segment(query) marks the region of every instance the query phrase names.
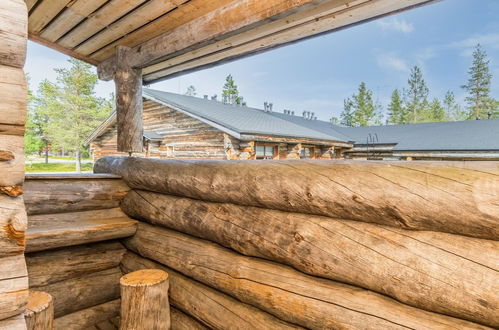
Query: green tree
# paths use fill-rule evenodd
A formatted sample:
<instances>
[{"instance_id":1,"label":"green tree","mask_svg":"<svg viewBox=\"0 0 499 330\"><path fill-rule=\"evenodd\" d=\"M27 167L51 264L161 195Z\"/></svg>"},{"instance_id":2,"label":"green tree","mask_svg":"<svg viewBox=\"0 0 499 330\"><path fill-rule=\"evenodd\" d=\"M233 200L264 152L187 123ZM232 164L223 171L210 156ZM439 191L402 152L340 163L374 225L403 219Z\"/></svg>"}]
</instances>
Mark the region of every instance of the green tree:
<instances>
[{"instance_id":1,"label":"green tree","mask_svg":"<svg viewBox=\"0 0 499 330\"><path fill-rule=\"evenodd\" d=\"M79 172L81 168L81 153L85 150L84 141L95 128L110 114L111 110L110 101L95 96L95 87L97 83L97 77L90 65L75 59L69 59L71 66L69 69L55 69L58 75L57 79L55 101L56 106L60 111L51 112L52 116L48 126L48 135L54 144L76 154L76 170Z\"/></svg>"},{"instance_id":2,"label":"green tree","mask_svg":"<svg viewBox=\"0 0 499 330\"><path fill-rule=\"evenodd\" d=\"M443 102L443 106L448 120L459 121L466 120L467 118L467 114L456 101L453 92L449 91L446 92Z\"/></svg>"},{"instance_id":3,"label":"green tree","mask_svg":"<svg viewBox=\"0 0 499 330\"><path fill-rule=\"evenodd\" d=\"M401 124L405 123L405 117L404 119L405 112L403 104L403 101L397 88L392 92L390 104L388 106L388 123L395 124Z\"/></svg>"},{"instance_id":4,"label":"green tree","mask_svg":"<svg viewBox=\"0 0 499 330\"><path fill-rule=\"evenodd\" d=\"M487 54L478 43L473 53L473 61L471 66L468 71L469 76L467 84L460 86L468 92L466 99L468 111L468 119L480 119L487 118L488 112L492 111L493 105L493 101L490 96L490 89L492 76L489 67L489 60L487 60Z\"/></svg>"},{"instance_id":5,"label":"green tree","mask_svg":"<svg viewBox=\"0 0 499 330\"><path fill-rule=\"evenodd\" d=\"M367 88L365 83L361 82L359 86L357 94L352 95L351 99L347 99L344 104L348 104L351 115L351 122L352 126L365 126L379 123L378 122L378 115L377 108L373 100L372 91Z\"/></svg>"},{"instance_id":6,"label":"green tree","mask_svg":"<svg viewBox=\"0 0 499 330\"><path fill-rule=\"evenodd\" d=\"M196 88L192 85L190 85L187 89L185 93L185 95L192 96L196 96L197 92L196 93Z\"/></svg>"},{"instance_id":7,"label":"green tree","mask_svg":"<svg viewBox=\"0 0 499 330\"><path fill-rule=\"evenodd\" d=\"M446 121L447 119L445 109L442 105L442 104L438 98L434 98L432 102L430 103L426 116L423 116L423 121L436 122Z\"/></svg>"},{"instance_id":8,"label":"green tree","mask_svg":"<svg viewBox=\"0 0 499 330\"><path fill-rule=\"evenodd\" d=\"M427 111L429 106L428 99L429 90L423 77L422 71L418 66L414 66L411 70L410 76L408 80L408 88L404 92L404 96L405 100L404 109L405 109L403 117L404 119L403 123L415 123L420 121L420 116L424 116L425 111Z\"/></svg>"},{"instance_id":9,"label":"green tree","mask_svg":"<svg viewBox=\"0 0 499 330\"><path fill-rule=\"evenodd\" d=\"M344 108L340 114L340 124L344 126L353 126L353 101L348 98L344 100Z\"/></svg>"},{"instance_id":10,"label":"green tree","mask_svg":"<svg viewBox=\"0 0 499 330\"><path fill-rule=\"evenodd\" d=\"M231 103L240 104L241 102L241 98L239 94L238 88L231 74L229 74L226 78L223 88L222 93L222 98L224 103Z\"/></svg>"}]
</instances>

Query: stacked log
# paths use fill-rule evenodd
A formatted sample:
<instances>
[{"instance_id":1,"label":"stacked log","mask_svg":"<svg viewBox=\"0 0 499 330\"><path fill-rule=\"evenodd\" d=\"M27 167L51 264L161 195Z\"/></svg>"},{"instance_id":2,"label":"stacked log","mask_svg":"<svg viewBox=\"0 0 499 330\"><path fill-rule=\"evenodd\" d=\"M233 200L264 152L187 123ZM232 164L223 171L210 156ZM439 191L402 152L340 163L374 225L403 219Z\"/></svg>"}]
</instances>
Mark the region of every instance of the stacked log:
<instances>
[{"instance_id":1,"label":"stacked log","mask_svg":"<svg viewBox=\"0 0 499 330\"><path fill-rule=\"evenodd\" d=\"M27 89L25 76L23 70L26 56L27 34L27 8L24 0L2 0L0 4L0 329L22 329L26 327L24 320L20 315L25 309L28 297L28 284L26 268L24 257L24 233L27 226L25 210L22 198L24 175L24 127L26 118L27 98Z\"/></svg>"},{"instance_id":2,"label":"stacked log","mask_svg":"<svg viewBox=\"0 0 499 330\"><path fill-rule=\"evenodd\" d=\"M367 328L392 329L406 327L417 329L443 329L451 327L462 329L482 329L487 328L474 323L443 315L425 311L405 305L385 296L377 294L371 291L329 280L309 276L283 265L257 258L242 256L216 244L177 232L140 222L137 234L125 241L127 247L143 256L157 261L183 274L255 307L266 311L284 321L309 328Z\"/></svg>"},{"instance_id":3,"label":"stacked log","mask_svg":"<svg viewBox=\"0 0 499 330\"><path fill-rule=\"evenodd\" d=\"M443 233L410 231L367 223L243 206L225 203L214 203L138 190L130 192L123 200L122 208L130 216L218 243L246 255L268 259L289 265L307 274L339 281L378 292L415 307L495 326L499 326L499 295L499 241L484 240Z\"/></svg>"},{"instance_id":4,"label":"stacked log","mask_svg":"<svg viewBox=\"0 0 499 330\"><path fill-rule=\"evenodd\" d=\"M468 168L442 165L433 166L433 162L366 162L344 161L306 161L300 160L256 162L236 161L227 162L221 161L156 160L127 157L107 157L99 160L94 167L95 173L111 173L121 175L131 188L140 189L214 202L227 202L235 204L302 213L381 224L400 228L446 232L487 239L499 240L499 169Z\"/></svg>"}]
</instances>

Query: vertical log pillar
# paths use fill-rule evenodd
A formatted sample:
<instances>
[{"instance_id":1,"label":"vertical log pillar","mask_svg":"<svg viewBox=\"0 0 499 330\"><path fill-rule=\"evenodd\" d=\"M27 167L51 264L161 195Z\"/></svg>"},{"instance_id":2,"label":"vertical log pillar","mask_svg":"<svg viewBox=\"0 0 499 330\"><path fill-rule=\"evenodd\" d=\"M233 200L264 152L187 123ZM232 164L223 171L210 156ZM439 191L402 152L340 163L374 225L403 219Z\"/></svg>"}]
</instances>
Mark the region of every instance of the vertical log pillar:
<instances>
[{"instance_id":1,"label":"vertical log pillar","mask_svg":"<svg viewBox=\"0 0 499 330\"><path fill-rule=\"evenodd\" d=\"M170 328L170 314L168 296L169 281L167 272L157 269L144 269L127 274L120 279L121 301L121 317L120 330L133 330L146 329L165 330Z\"/></svg>"},{"instance_id":2,"label":"vertical log pillar","mask_svg":"<svg viewBox=\"0 0 499 330\"><path fill-rule=\"evenodd\" d=\"M143 151L143 132L142 113L143 109L142 104L142 70L130 67L128 59L130 49L119 45L116 49L116 71L114 75L114 79L116 91L117 134L117 147L118 151L131 153Z\"/></svg>"},{"instance_id":3,"label":"vertical log pillar","mask_svg":"<svg viewBox=\"0 0 499 330\"><path fill-rule=\"evenodd\" d=\"M52 296L46 292L30 290L29 295L28 302L25 313L25 321L26 319L27 330L53 330L54 328L53 324L54 316L54 309Z\"/></svg>"}]
</instances>

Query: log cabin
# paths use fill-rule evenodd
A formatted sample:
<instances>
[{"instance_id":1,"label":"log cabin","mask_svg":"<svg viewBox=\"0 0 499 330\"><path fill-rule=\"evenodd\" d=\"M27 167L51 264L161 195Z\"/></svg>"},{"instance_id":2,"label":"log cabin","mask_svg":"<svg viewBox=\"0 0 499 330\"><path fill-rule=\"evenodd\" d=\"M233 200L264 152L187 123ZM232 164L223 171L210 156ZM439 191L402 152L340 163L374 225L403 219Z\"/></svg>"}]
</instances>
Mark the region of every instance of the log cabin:
<instances>
[{"instance_id":1,"label":"log cabin","mask_svg":"<svg viewBox=\"0 0 499 330\"><path fill-rule=\"evenodd\" d=\"M234 104L229 104L205 97L201 98L149 89L143 89L143 95L144 151L136 155L147 158L243 160L264 159L336 159L340 158L382 160L499 160L499 119L486 120L358 127L344 127L320 120L308 112L298 115L286 110L282 113L272 111L270 106L260 109ZM116 111L111 116L98 127L86 140L95 161L105 156L128 155L117 151Z\"/></svg>"},{"instance_id":2,"label":"log cabin","mask_svg":"<svg viewBox=\"0 0 499 330\"><path fill-rule=\"evenodd\" d=\"M279 159L259 162L211 160L150 159L132 156L143 151L144 136L151 142L159 136L143 131L143 84L195 70L431 3L424 0L189 0L1 0L0 11L0 330L101 329L362 329L490 329L499 327L499 204L499 162L411 162ZM27 38L97 66L101 79L114 79L117 88L117 150L133 157L104 157L98 160L91 175L24 175L23 135L26 117L26 83L24 71ZM140 318L142 324L129 325Z\"/></svg>"}]
</instances>

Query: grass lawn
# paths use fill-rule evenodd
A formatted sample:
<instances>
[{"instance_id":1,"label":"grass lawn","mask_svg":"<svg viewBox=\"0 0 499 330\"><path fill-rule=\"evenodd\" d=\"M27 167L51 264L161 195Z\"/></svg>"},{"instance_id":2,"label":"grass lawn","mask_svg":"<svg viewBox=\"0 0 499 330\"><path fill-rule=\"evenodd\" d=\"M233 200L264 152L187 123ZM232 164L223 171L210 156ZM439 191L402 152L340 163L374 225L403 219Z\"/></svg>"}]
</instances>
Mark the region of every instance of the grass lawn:
<instances>
[{"instance_id":1,"label":"grass lawn","mask_svg":"<svg viewBox=\"0 0 499 330\"><path fill-rule=\"evenodd\" d=\"M77 170L74 163L34 163L32 164L25 164L25 168L26 172L69 172ZM84 163L80 165L82 171L91 171L94 165L90 163Z\"/></svg>"},{"instance_id":2,"label":"grass lawn","mask_svg":"<svg viewBox=\"0 0 499 330\"><path fill-rule=\"evenodd\" d=\"M49 156L49 161L50 159L67 160L75 160L75 157L65 156ZM81 160L92 160L92 158L88 157L82 157ZM42 157L39 158L43 158L43 155Z\"/></svg>"}]
</instances>

